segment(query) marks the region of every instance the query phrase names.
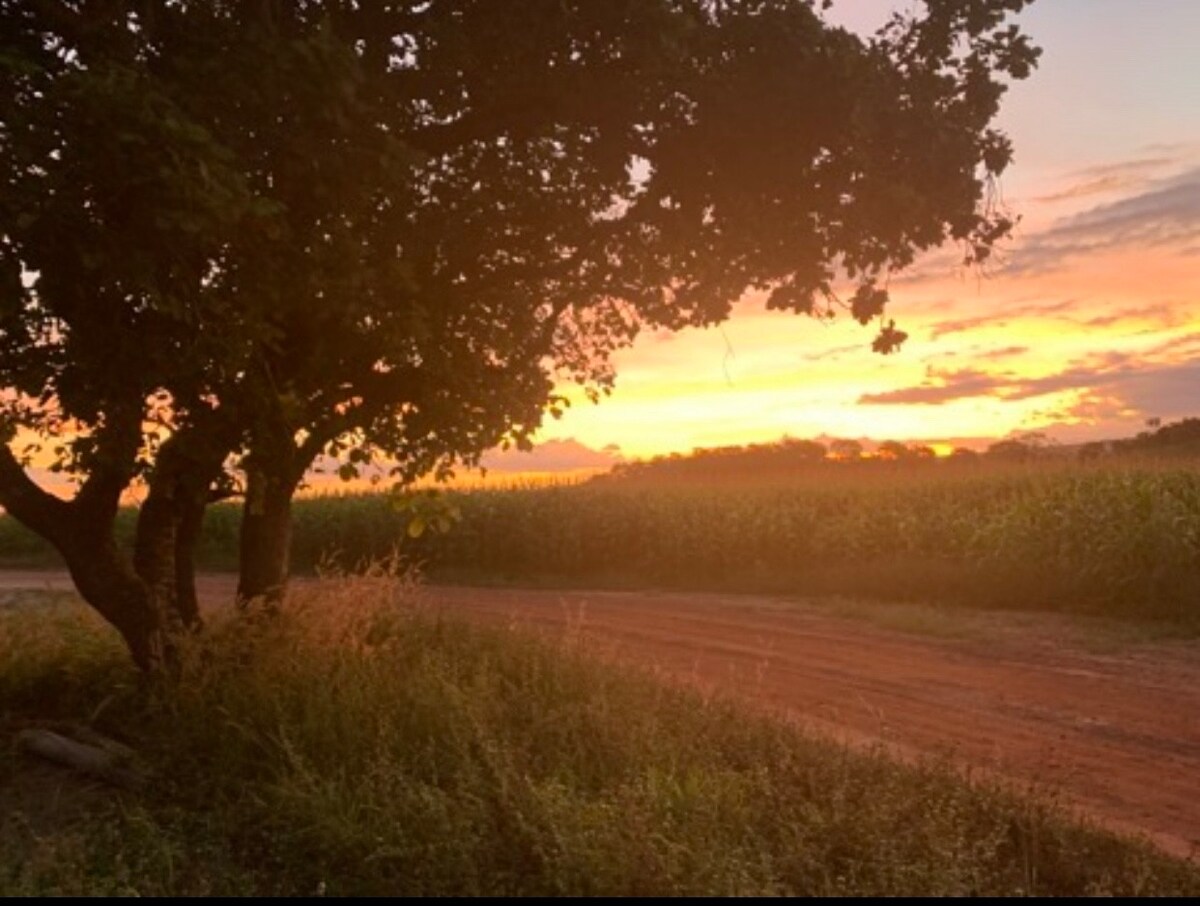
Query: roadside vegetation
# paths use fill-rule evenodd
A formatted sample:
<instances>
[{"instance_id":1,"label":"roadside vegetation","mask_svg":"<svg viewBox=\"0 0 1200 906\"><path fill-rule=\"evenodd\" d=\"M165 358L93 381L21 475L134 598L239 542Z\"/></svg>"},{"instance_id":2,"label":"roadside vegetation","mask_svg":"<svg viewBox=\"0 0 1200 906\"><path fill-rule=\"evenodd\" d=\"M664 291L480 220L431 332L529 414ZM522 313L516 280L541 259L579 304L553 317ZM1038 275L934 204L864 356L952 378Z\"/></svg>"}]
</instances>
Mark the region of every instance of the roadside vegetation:
<instances>
[{"instance_id":1,"label":"roadside vegetation","mask_svg":"<svg viewBox=\"0 0 1200 906\"><path fill-rule=\"evenodd\" d=\"M627 470L579 484L453 492L433 504L458 517L448 531L409 536L412 514L384 492L326 496L296 502L292 566L309 572L325 561L348 567L389 555L397 547L434 578L469 582L677 588L813 595L832 594L972 606L1052 610L1200 626L1200 471L1194 460L1085 462L1045 459L1028 461L952 460L900 462L827 462L787 468L698 468L696 460L666 461L664 466ZM211 569L232 568L236 562L239 508L226 505L211 507L198 550L201 565ZM54 565L54 554L11 520L0 518L0 561L9 565ZM130 536L134 513L126 512L119 523Z\"/></svg>"},{"instance_id":2,"label":"roadside vegetation","mask_svg":"<svg viewBox=\"0 0 1200 906\"><path fill-rule=\"evenodd\" d=\"M183 650L186 680L166 695L138 677L115 635L79 604L0 610L0 721L6 731L90 714L94 728L134 747L152 779L139 792L116 792L31 761L8 747L0 751L0 893L6 894L809 894L1200 894L1200 870L1142 845L1077 823L1054 807L969 781L938 765L900 766L880 754L855 752L811 738L782 722L602 662L581 641L551 642L520 632L480 628L424 613L403 584L379 578L328 582L298 589L280 616L253 624L221 613Z\"/></svg>"}]
</instances>

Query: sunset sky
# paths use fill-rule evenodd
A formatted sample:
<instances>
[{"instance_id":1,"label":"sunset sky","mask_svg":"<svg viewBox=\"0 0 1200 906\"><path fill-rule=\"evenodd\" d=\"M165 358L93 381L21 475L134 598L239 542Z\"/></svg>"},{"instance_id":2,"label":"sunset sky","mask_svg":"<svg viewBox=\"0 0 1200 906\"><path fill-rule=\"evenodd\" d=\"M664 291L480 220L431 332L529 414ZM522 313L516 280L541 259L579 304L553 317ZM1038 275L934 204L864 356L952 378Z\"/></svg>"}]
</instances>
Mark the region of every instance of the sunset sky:
<instances>
[{"instance_id":1,"label":"sunset sky","mask_svg":"<svg viewBox=\"0 0 1200 906\"><path fill-rule=\"evenodd\" d=\"M1044 50L1039 70L1007 94L1000 121L1015 143L1016 160L1001 182L1005 200L1023 220L1002 261L985 276L962 272L953 249L930 255L893 284L890 314L911 337L899 353L885 358L869 351L874 332L846 318L832 324L765 311L759 299L745 298L724 328L645 337L619 357L617 391L597 407L580 400L561 421L548 423L541 436L548 443L538 455L492 457L499 471L601 465L617 447L625 457L640 457L690 448L822 435L977 442L1018 431L1042 430L1065 442L1132 434L1148 419L1200 415L1200 53L1200 2L1193 0L1038 0L1020 16L1023 27ZM885 20L895 0L840 0L830 13L836 21L866 34Z\"/></svg>"}]
</instances>

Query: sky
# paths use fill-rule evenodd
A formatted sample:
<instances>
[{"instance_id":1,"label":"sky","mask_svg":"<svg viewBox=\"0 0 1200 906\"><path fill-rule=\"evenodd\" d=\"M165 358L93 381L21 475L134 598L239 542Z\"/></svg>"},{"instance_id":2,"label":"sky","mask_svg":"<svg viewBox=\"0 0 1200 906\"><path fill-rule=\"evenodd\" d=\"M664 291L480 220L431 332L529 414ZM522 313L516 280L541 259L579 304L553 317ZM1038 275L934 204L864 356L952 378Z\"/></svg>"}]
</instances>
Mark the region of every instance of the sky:
<instances>
[{"instance_id":1,"label":"sky","mask_svg":"<svg viewBox=\"0 0 1200 906\"><path fill-rule=\"evenodd\" d=\"M488 463L499 472L577 469L693 448L821 436L889 438L981 446L998 437L1039 430L1065 443L1135 434L1150 417L1166 420L1200 414L1200 58L1200 1L1188 0L1038 0L1017 19L1043 51L1038 71L1009 90L998 123L1015 142L1015 161L1000 181L1005 201L1023 219L1000 264L985 275L962 272L953 250L930 254L892 284L889 314L911 336L900 352L886 357L870 352L874 330L844 318L832 324L764 310L761 299L745 298L722 328L645 336L617 357L617 390L596 406L578 396L563 419L545 425L539 452L491 456ZM887 0L840 0L828 14L838 23L866 34L906 4Z\"/></svg>"},{"instance_id":2,"label":"sky","mask_svg":"<svg viewBox=\"0 0 1200 906\"><path fill-rule=\"evenodd\" d=\"M617 462L709 447L811 437L919 441L945 453L959 444L980 449L1000 437L1039 431L1063 443L1127 436L1143 429L1147 420L1200 416L1200 55L1200 0L1036 0L1017 20L1043 52L1037 71L1008 90L997 123L1014 141L1015 159L1000 181L1005 202L1022 220L998 263L985 274L963 272L955 248L931 253L891 281L889 314L910 337L900 351L885 358L869 349L876 330L844 317L832 323L765 310L762 299L748 296L720 328L645 335L616 357L617 389L595 406L571 387L560 388L574 403L561 420L547 420L533 453L494 451L485 457L490 482L529 474L580 475ZM897 10L912 10L911 0L835 0L829 18L866 36ZM314 474L313 487L341 487L334 478Z\"/></svg>"}]
</instances>

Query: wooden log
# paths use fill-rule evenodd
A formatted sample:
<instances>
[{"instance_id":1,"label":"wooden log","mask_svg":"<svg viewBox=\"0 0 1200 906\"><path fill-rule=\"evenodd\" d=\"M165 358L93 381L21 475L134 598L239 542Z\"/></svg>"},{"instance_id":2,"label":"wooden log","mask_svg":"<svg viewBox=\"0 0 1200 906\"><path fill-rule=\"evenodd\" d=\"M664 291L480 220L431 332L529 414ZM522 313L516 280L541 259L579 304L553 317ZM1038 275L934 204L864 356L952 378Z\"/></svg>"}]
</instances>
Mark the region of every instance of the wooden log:
<instances>
[{"instance_id":1,"label":"wooden log","mask_svg":"<svg viewBox=\"0 0 1200 906\"><path fill-rule=\"evenodd\" d=\"M136 756L135 751L127 745L103 735L81 723L71 722L54 722L45 724L45 728L60 735L81 743L101 749L112 754L116 761L121 764L132 764Z\"/></svg>"},{"instance_id":2,"label":"wooden log","mask_svg":"<svg viewBox=\"0 0 1200 906\"><path fill-rule=\"evenodd\" d=\"M124 789L137 790L145 784L145 776L129 764L129 758L122 752L86 744L45 729L24 729L17 734L16 741L18 748L33 755L72 769L91 777Z\"/></svg>"}]
</instances>

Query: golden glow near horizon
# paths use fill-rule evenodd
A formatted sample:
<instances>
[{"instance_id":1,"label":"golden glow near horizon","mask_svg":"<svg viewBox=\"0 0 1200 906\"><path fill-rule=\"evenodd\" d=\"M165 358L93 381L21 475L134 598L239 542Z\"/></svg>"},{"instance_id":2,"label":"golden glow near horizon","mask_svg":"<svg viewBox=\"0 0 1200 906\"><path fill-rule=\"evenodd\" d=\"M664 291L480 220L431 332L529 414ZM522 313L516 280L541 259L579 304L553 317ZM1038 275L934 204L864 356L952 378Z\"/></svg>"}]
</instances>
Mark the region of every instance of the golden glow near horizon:
<instances>
[{"instance_id":1,"label":"golden glow near horizon","mask_svg":"<svg viewBox=\"0 0 1200 906\"><path fill-rule=\"evenodd\" d=\"M763 310L760 299L744 298L723 328L644 337L617 357L617 391L596 407L568 389L575 404L560 422L547 421L542 440L575 440L595 450L615 443L625 457L637 458L700 447L771 441L787 435L983 443L1015 432L1044 431L1065 442L1130 435L1153 416L1168 420L1200 413L1200 114L1193 95L1200 82L1200 57L1190 45L1200 30L1200 3L1165 6L1152 17L1136 5L1090 2L1035 3L1021 15L1024 26L1045 51L1038 73L1011 91L999 121L1015 142L1016 162L1002 180L1006 204L1023 219L1004 259L983 275L962 272L952 248L932 253L892 282L890 314L911 337L899 353L884 358L869 351L874 331L843 317L833 324ZM834 4L834 19L861 31L887 18L889 0Z\"/></svg>"},{"instance_id":2,"label":"golden glow near horizon","mask_svg":"<svg viewBox=\"0 0 1200 906\"><path fill-rule=\"evenodd\" d=\"M744 299L733 319L720 330L695 330L672 336L647 337L618 358L617 392L596 407L571 392L574 404L562 421L546 425L542 438L573 438L594 449L615 442L627 457L641 457L696 447L760 442L781 437L837 436L936 440L998 437L1017 431L1049 429L1066 439L1129 433L1150 416L1178 417L1194 411L1175 385L1193 378L1186 369L1200 357L1200 258L1189 260L1175 248L1136 248L1089 256L1053 272L1018 275L999 269L991 276L930 275L894 286L892 313L911 337L900 353L885 358L869 351L872 332L845 318L831 324L764 311L758 299Z\"/></svg>"}]
</instances>

